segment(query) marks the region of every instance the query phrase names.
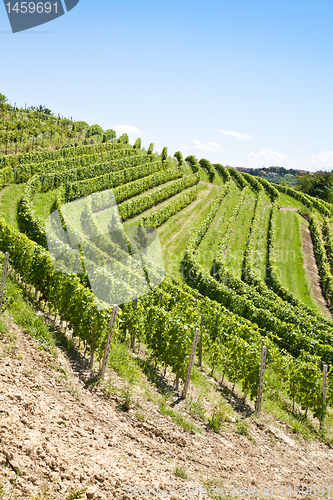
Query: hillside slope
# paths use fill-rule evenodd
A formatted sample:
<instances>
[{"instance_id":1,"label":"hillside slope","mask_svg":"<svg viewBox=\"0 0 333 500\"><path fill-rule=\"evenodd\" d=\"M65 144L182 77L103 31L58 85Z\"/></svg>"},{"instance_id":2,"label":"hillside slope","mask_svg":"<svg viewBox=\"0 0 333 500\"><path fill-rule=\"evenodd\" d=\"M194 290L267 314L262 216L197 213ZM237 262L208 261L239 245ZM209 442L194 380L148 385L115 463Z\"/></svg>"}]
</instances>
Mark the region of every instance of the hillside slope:
<instances>
[{"instance_id":1,"label":"hillside slope","mask_svg":"<svg viewBox=\"0 0 333 500\"><path fill-rule=\"evenodd\" d=\"M141 421L131 410L127 413L119 410L114 400L106 398L102 389L95 389L85 383L91 373L78 360L74 361L60 350L56 361L15 324L11 323L9 331L0 341L1 411L0 415L1 457L0 482L7 492L11 491L12 498L48 492L56 498L63 497L71 491L87 488L86 496L93 499L130 498L126 487L155 488L162 485L177 489L185 486L190 490L199 485L224 487L229 494L236 488L257 488L260 495L272 497L264 488L273 486L274 497L278 499L278 487L299 485L328 487L333 477L333 450L321 443L298 440L276 422L263 415L259 418L249 418L251 439L235 432L235 423L229 423L218 435L205 430L202 435L184 431L158 412L152 403L146 403ZM8 338L15 337L15 348L8 357ZM241 497L248 497L247 493L239 491ZM186 473L189 479L177 477ZM21 471L17 478L14 470ZM178 493L172 498L181 498ZM117 376L112 372L112 380Z\"/></svg>"}]
</instances>

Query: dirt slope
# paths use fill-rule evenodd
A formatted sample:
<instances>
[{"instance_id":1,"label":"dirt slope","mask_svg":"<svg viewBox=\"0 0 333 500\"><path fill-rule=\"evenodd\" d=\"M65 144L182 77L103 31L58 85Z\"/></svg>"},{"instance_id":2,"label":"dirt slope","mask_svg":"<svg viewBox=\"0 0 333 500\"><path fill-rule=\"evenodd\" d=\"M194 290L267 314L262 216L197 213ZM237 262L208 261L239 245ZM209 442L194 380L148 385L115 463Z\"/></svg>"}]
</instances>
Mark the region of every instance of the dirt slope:
<instances>
[{"instance_id":1,"label":"dirt slope","mask_svg":"<svg viewBox=\"0 0 333 500\"><path fill-rule=\"evenodd\" d=\"M321 309L322 313L330 319L333 320L333 316L329 310L320 285L320 277L318 269L314 252L313 244L309 228L302 226L301 232L303 244L304 262L304 266L308 276L311 288L312 294L314 298L319 305Z\"/></svg>"},{"instance_id":2,"label":"dirt slope","mask_svg":"<svg viewBox=\"0 0 333 500\"><path fill-rule=\"evenodd\" d=\"M12 498L49 491L58 499L74 489L87 488L87 498L100 499L121 499L132 498L127 493L126 485L151 488L166 484L173 488L187 487L189 492L209 478L219 480L230 494L235 487L252 488L255 496L279 498L277 487L299 484L333 486L333 451L323 444L299 442L276 422L268 422L264 415L259 419L251 419L250 435L256 440L256 445L245 436L236 434L231 425L217 434L207 431L203 435L186 432L158 413L153 404L147 403L144 422L139 420L130 413L118 411L114 401L103 398L100 389L92 391L82 380L82 373L75 372L73 363L60 351L59 358L55 361L46 353L38 349L38 345L13 324L9 327L17 336L17 349L12 350L10 356L4 351L7 344L4 337L0 342L3 355L0 359L0 418L1 458L0 480L6 491L13 487L17 469L21 473L12 492ZM183 479L174 475L176 467L182 467L191 479ZM181 490L167 498L179 498L183 495ZM274 485L273 492L263 490ZM248 497L247 491L240 496Z\"/></svg>"}]
</instances>

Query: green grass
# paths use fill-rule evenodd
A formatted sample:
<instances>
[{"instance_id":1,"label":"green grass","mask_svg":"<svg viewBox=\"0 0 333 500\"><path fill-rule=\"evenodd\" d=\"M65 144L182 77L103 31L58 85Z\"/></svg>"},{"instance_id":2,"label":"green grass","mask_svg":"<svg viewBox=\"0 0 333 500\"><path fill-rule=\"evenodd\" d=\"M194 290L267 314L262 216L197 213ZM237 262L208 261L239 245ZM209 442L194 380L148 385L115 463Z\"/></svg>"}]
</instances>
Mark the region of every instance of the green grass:
<instances>
[{"instance_id":1,"label":"green grass","mask_svg":"<svg viewBox=\"0 0 333 500\"><path fill-rule=\"evenodd\" d=\"M258 227L256 228L255 235L254 255L253 262L254 260L255 271L261 278L265 279L266 275L267 253L267 239L268 233L269 219L271 208L271 203L269 198L265 193L263 196L263 201Z\"/></svg>"},{"instance_id":2,"label":"green grass","mask_svg":"<svg viewBox=\"0 0 333 500\"><path fill-rule=\"evenodd\" d=\"M23 291L7 277L5 293L5 308L3 318L6 321L14 321L17 325L21 327L34 338L39 342L41 348L50 352L55 357L57 356L56 347L56 339L55 335L47 325L41 316L37 316L33 306L24 295Z\"/></svg>"},{"instance_id":3,"label":"green grass","mask_svg":"<svg viewBox=\"0 0 333 500\"><path fill-rule=\"evenodd\" d=\"M25 186L21 184L13 184L4 188L0 192L0 213L2 213L6 221L14 230L19 231L19 227L17 219L18 206L20 201L22 197Z\"/></svg>"},{"instance_id":4,"label":"green grass","mask_svg":"<svg viewBox=\"0 0 333 500\"><path fill-rule=\"evenodd\" d=\"M190 478L189 477L185 469L181 466L177 466L174 470L174 472L173 472L176 477L186 480Z\"/></svg>"},{"instance_id":5,"label":"green grass","mask_svg":"<svg viewBox=\"0 0 333 500\"><path fill-rule=\"evenodd\" d=\"M173 216L158 229L158 233L162 248L166 275L172 276L181 277L180 266L183 253L187 242L192 231L199 227L208 213L210 204L216 196L219 191L219 187L206 184L200 182L199 185L198 199Z\"/></svg>"},{"instance_id":6,"label":"green grass","mask_svg":"<svg viewBox=\"0 0 333 500\"><path fill-rule=\"evenodd\" d=\"M140 372L134 359L131 351L123 344L117 343L112 343L110 351L109 361L108 363L110 367L114 369L119 376L124 379L131 383L133 382L137 382L140 380L141 376Z\"/></svg>"},{"instance_id":7,"label":"green grass","mask_svg":"<svg viewBox=\"0 0 333 500\"><path fill-rule=\"evenodd\" d=\"M291 211L287 212L280 210L277 215L276 236L276 250L277 264L280 277L283 284L308 306L318 311L321 311L312 294L310 285L304 265L304 259L301 232L301 227L307 224L305 220L296 212Z\"/></svg>"},{"instance_id":8,"label":"green grass","mask_svg":"<svg viewBox=\"0 0 333 500\"><path fill-rule=\"evenodd\" d=\"M115 213L115 209L112 205L108 208L94 213L96 222L101 230L101 234L104 234L105 237L108 237L110 220ZM178 178L164 183L145 191L145 192L131 198L132 201L139 200L144 196L178 182L180 178ZM127 225L131 225L133 222L137 221L145 214L155 210L164 204L168 203L171 198L169 198L158 204L139 215L134 218L128 219ZM121 207L121 203L117 206ZM178 192L176 196L180 194ZM112 241L112 238L109 239Z\"/></svg>"},{"instance_id":9,"label":"green grass","mask_svg":"<svg viewBox=\"0 0 333 500\"><path fill-rule=\"evenodd\" d=\"M280 207L288 207L295 208L301 211L305 209L306 207L299 201L283 193L280 193L278 203Z\"/></svg>"},{"instance_id":10,"label":"green grass","mask_svg":"<svg viewBox=\"0 0 333 500\"><path fill-rule=\"evenodd\" d=\"M226 254L225 260L226 266L236 277L241 278L244 254L248 240L250 224L253 216L255 204L255 196L254 192L249 190L245 196L244 202L243 202L237 218L234 225L233 232L232 232Z\"/></svg>"},{"instance_id":11,"label":"green grass","mask_svg":"<svg viewBox=\"0 0 333 500\"><path fill-rule=\"evenodd\" d=\"M37 214L41 217L44 222L50 214L51 214L54 202L55 202L57 190L53 190L45 193L39 193L34 196L33 201L34 207Z\"/></svg>"},{"instance_id":12,"label":"green grass","mask_svg":"<svg viewBox=\"0 0 333 500\"><path fill-rule=\"evenodd\" d=\"M312 418L309 414L306 418L304 413L296 404L294 409L291 401L287 393L286 387L282 387L279 379L272 369L268 367L265 374L265 387L262 408L263 410L286 424L286 429L290 431L297 437L301 437L306 440L315 440L319 439L331 445L333 444L333 415L331 410L325 418L324 427L321 431L317 420Z\"/></svg>"},{"instance_id":13,"label":"green grass","mask_svg":"<svg viewBox=\"0 0 333 500\"><path fill-rule=\"evenodd\" d=\"M199 263L204 267L206 271L210 272L213 260L219 244L217 236L218 231L221 236L227 225L230 215L237 204L240 195L240 191L234 182L232 182L228 191L220 207L205 236L196 251L196 256Z\"/></svg>"}]
</instances>

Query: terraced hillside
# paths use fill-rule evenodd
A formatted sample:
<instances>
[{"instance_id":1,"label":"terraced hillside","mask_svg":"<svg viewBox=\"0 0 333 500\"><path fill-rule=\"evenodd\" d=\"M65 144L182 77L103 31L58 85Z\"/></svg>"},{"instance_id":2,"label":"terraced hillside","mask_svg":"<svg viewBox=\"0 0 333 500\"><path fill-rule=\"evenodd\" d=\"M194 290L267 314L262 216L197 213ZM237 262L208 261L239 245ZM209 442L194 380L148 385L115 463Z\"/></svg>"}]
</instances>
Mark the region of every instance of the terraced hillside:
<instances>
[{"instance_id":1,"label":"terraced hillside","mask_svg":"<svg viewBox=\"0 0 333 500\"><path fill-rule=\"evenodd\" d=\"M138 138L134 146L129 145L127 137L104 136L103 141L58 149L42 148L35 152L1 155L0 160L0 211L0 251L8 253L12 275L72 331L73 338L90 354L92 363L103 358L113 308L100 307L103 294L123 288L130 300L119 307L116 342L144 345L149 358L173 373L176 388L185 378L195 330L202 328L198 349L199 361L213 374L241 387L245 397L256 400L258 393L262 345L267 347L267 373L272 374L270 390L289 408L303 409L309 417L318 419L318 426L330 425L333 402L333 324L330 311L333 306L333 239L331 226L332 206L288 188L277 187L264 180L191 157L184 160L180 152L169 158L165 147L161 154L153 153L153 144L146 152ZM164 259L165 278L156 286L161 269L156 268L150 274L143 257L143 274L139 263L126 268L124 260L135 251L129 236L134 227L146 238L153 234L149 228L157 229ZM46 222L54 210L58 210L60 224L51 236L61 255L66 255L67 274L53 263L49 252ZM116 224L112 199L116 202L125 231L120 227L110 232L110 223ZM91 201L81 212L71 209L78 200L91 195ZM326 399L322 393L323 368L329 366ZM102 284L99 297L93 292L92 274ZM122 278L117 284L111 271L116 268L122 269ZM67 243L71 238L80 242L79 246ZM64 223L71 210L71 225ZM82 273L75 271L83 266Z\"/></svg>"}]
</instances>

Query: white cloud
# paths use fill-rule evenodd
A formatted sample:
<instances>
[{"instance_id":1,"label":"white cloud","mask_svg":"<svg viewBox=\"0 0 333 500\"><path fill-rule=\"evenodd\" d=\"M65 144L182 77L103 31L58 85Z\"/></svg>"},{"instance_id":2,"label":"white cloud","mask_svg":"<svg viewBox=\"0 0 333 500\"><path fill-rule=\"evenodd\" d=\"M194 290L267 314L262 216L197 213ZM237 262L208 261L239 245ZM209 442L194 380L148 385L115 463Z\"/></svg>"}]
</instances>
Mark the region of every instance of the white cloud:
<instances>
[{"instance_id":1,"label":"white cloud","mask_svg":"<svg viewBox=\"0 0 333 500\"><path fill-rule=\"evenodd\" d=\"M252 160L258 160L273 164L274 163L278 165L276 166L282 166L281 163L286 163L291 164L293 163L288 156L281 153L277 152L274 151L269 148L265 148L258 153L251 152L247 157L247 159Z\"/></svg>"},{"instance_id":2,"label":"white cloud","mask_svg":"<svg viewBox=\"0 0 333 500\"><path fill-rule=\"evenodd\" d=\"M296 149L303 152L305 150L303 148L299 147L296 148Z\"/></svg>"},{"instance_id":3,"label":"white cloud","mask_svg":"<svg viewBox=\"0 0 333 500\"><path fill-rule=\"evenodd\" d=\"M312 154L311 157L311 165L317 170L333 170L333 151L323 151L316 155Z\"/></svg>"},{"instance_id":4,"label":"white cloud","mask_svg":"<svg viewBox=\"0 0 333 500\"><path fill-rule=\"evenodd\" d=\"M321 151L318 155L312 154L310 158L296 158L292 159L287 155L274 151L269 148L265 148L258 153L253 152L247 155L247 160L251 160L252 166L259 168L263 163L267 167L274 165L275 166L283 166L291 168L302 169L311 171L320 170L333 170L333 151Z\"/></svg>"},{"instance_id":5,"label":"white cloud","mask_svg":"<svg viewBox=\"0 0 333 500\"><path fill-rule=\"evenodd\" d=\"M226 150L222 146L217 143L213 142L209 142L205 144L196 139L192 141L194 145L194 149L201 151L214 153L217 152L226 152Z\"/></svg>"},{"instance_id":6,"label":"white cloud","mask_svg":"<svg viewBox=\"0 0 333 500\"><path fill-rule=\"evenodd\" d=\"M116 134L121 134L119 135L126 133L129 135L136 136L136 137L140 136L144 136L148 135L146 133L141 131L136 127L132 125L117 125L112 128L118 133Z\"/></svg>"},{"instance_id":7,"label":"white cloud","mask_svg":"<svg viewBox=\"0 0 333 500\"><path fill-rule=\"evenodd\" d=\"M252 138L253 137L248 134L244 134L232 131L229 131L219 130L219 132L228 137L231 137L236 138L241 140L252 139Z\"/></svg>"}]
</instances>

